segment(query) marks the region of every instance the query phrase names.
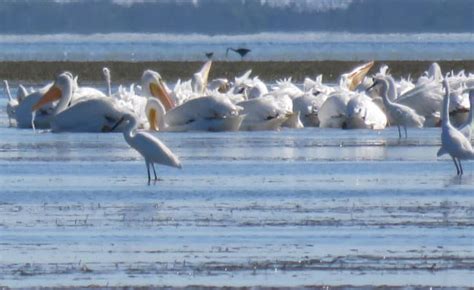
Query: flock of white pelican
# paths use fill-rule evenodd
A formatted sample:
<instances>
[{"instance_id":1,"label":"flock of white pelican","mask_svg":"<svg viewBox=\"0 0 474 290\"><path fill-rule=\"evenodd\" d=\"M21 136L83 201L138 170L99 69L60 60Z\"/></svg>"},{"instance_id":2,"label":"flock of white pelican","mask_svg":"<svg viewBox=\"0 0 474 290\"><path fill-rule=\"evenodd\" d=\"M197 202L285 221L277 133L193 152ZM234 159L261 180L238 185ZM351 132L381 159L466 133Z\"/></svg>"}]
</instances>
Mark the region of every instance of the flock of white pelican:
<instances>
[{"instance_id":1,"label":"flock of white pelican","mask_svg":"<svg viewBox=\"0 0 474 290\"><path fill-rule=\"evenodd\" d=\"M156 178L155 163L181 168L179 160L169 149L154 136L142 131L226 131L249 130L278 130L283 127L294 128L312 127L354 129L359 128L381 130L389 126L397 126L400 139L404 128L404 137L408 136L407 127L442 127L442 146L437 155L450 154L455 164L459 176L463 173L461 160L474 158L471 142L471 125L473 117L474 89L474 75L462 72L443 75L438 64L434 62L425 73L416 80L405 78L397 80L391 76L387 66L382 66L377 73L367 76L374 62L364 64L347 73L341 75L335 84L323 83L322 74L314 79L306 78L303 84L293 84L290 78L268 85L257 77L251 77L251 70L231 81L221 78L208 80L212 61L208 61L190 80L177 82L171 89L165 82L159 73L151 70L144 71L139 85L133 84L129 87L119 86L117 92L112 92L110 71L105 67L103 71L107 84L106 93L91 87L86 87L78 85L78 77L69 72L60 73L53 82L38 90L29 90L20 85L16 98L12 97L6 81L5 88L9 99L7 109L10 125L20 128L34 128L49 129L54 132L123 132L126 142L144 156L150 181L150 164Z\"/></svg>"}]
</instances>

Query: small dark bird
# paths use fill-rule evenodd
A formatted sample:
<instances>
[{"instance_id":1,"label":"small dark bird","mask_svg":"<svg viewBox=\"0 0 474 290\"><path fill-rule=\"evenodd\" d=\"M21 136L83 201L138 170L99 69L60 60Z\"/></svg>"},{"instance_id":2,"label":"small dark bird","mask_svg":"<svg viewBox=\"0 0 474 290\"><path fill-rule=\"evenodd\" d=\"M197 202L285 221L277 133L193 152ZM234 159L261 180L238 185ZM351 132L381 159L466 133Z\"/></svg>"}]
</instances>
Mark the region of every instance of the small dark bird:
<instances>
[{"instance_id":1,"label":"small dark bird","mask_svg":"<svg viewBox=\"0 0 474 290\"><path fill-rule=\"evenodd\" d=\"M236 49L232 48L227 48L226 53L226 58L228 55L229 50L233 51L237 53L241 56L241 60L243 60L243 58L252 50L245 48L240 48Z\"/></svg>"},{"instance_id":2,"label":"small dark bird","mask_svg":"<svg viewBox=\"0 0 474 290\"><path fill-rule=\"evenodd\" d=\"M206 52L205 54L208 59L211 60L214 54L214 52Z\"/></svg>"}]
</instances>

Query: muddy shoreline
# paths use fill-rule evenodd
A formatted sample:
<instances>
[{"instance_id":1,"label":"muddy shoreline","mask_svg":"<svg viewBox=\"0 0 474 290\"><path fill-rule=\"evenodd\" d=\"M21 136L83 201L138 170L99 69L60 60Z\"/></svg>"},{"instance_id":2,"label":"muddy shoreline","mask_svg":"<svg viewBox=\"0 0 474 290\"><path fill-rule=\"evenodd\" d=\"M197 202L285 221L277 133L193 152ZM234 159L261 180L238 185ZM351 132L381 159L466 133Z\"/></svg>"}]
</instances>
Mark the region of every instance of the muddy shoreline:
<instances>
[{"instance_id":1,"label":"muddy shoreline","mask_svg":"<svg viewBox=\"0 0 474 290\"><path fill-rule=\"evenodd\" d=\"M6 79L12 81L19 81L31 83L52 79L54 75L62 71L67 70L79 75L82 81L91 82L103 81L102 68L106 66L112 71L112 80L116 82L137 82L145 69L152 69L158 71L167 81L175 81L179 79L187 80L202 66L203 62L192 61L188 62L178 61L132 62L70 62L54 61L50 62L30 61L23 62L0 62L0 79ZM289 62L279 61L245 62L227 62L215 61L210 74L210 78L224 77L231 78L244 72L249 69L253 69L253 75L257 75L265 81L273 81L283 78L291 77L293 81L300 82L306 77L313 78L320 74L324 74L324 81L332 82L342 73L347 72L363 62L349 61L301 61ZM387 64L390 68L390 72L396 77L405 76L419 77L433 61L376 61L372 72L376 71L383 64ZM438 61L443 72L464 70L468 72L474 72L474 60L464 60L462 61Z\"/></svg>"}]
</instances>

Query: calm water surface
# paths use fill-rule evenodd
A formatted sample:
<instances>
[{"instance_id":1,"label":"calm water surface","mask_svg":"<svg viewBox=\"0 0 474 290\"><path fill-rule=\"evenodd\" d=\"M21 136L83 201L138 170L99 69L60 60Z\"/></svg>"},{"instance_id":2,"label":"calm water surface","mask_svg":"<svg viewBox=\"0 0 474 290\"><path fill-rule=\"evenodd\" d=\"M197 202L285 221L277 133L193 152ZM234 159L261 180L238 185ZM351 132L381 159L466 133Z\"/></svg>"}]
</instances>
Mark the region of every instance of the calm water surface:
<instances>
[{"instance_id":1,"label":"calm water surface","mask_svg":"<svg viewBox=\"0 0 474 290\"><path fill-rule=\"evenodd\" d=\"M436 155L440 142L440 129L410 129L408 140L398 141L396 128L382 131L305 129L274 132L194 133L156 133L181 159L184 169L157 167L161 181L147 185L145 161L125 143L121 134L56 134L7 128L5 99L2 95L0 118L0 284L13 287L40 286L212 285L217 286L386 285L474 286L474 179L472 162L464 162L465 176L456 178L454 164L447 158L437 160Z\"/></svg>"}]
</instances>

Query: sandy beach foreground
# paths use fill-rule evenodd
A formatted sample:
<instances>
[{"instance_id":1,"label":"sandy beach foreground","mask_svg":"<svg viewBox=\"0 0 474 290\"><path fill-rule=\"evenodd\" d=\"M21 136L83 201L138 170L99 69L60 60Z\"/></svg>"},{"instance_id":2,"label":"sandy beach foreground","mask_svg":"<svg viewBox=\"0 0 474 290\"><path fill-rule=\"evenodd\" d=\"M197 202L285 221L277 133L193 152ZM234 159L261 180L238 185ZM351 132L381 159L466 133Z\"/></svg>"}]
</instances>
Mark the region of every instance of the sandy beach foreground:
<instances>
[{"instance_id":1,"label":"sandy beach foreground","mask_svg":"<svg viewBox=\"0 0 474 290\"><path fill-rule=\"evenodd\" d=\"M167 81L175 81L179 79L188 79L202 66L203 62L162 61L150 62L63 62L59 61L43 62L30 61L24 62L0 62L0 79L36 82L51 79L56 74L65 70L69 70L80 76L81 80L94 82L103 80L102 69L105 65L111 69L113 81L120 82L128 81L133 82L138 80L145 69L152 69L158 71ZM340 74L349 71L354 67L362 63L354 61L306 61L288 62L284 61L258 62L226 62L216 61L213 65L210 76L212 78L223 77L232 78L252 68L254 74L266 81L272 81L284 78L292 77L293 81L302 82L306 76L313 78L320 74L324 74L324 81L335 81ZM374 72L383 64L387 64L395 77L406 76L410 75L415 78L422 74L433 61L376 61L373 71ZM463 60L461 61L438 61L444 72L464 70L468 72L474 72L474 60Z\"/></svg>"}]
</instances>

